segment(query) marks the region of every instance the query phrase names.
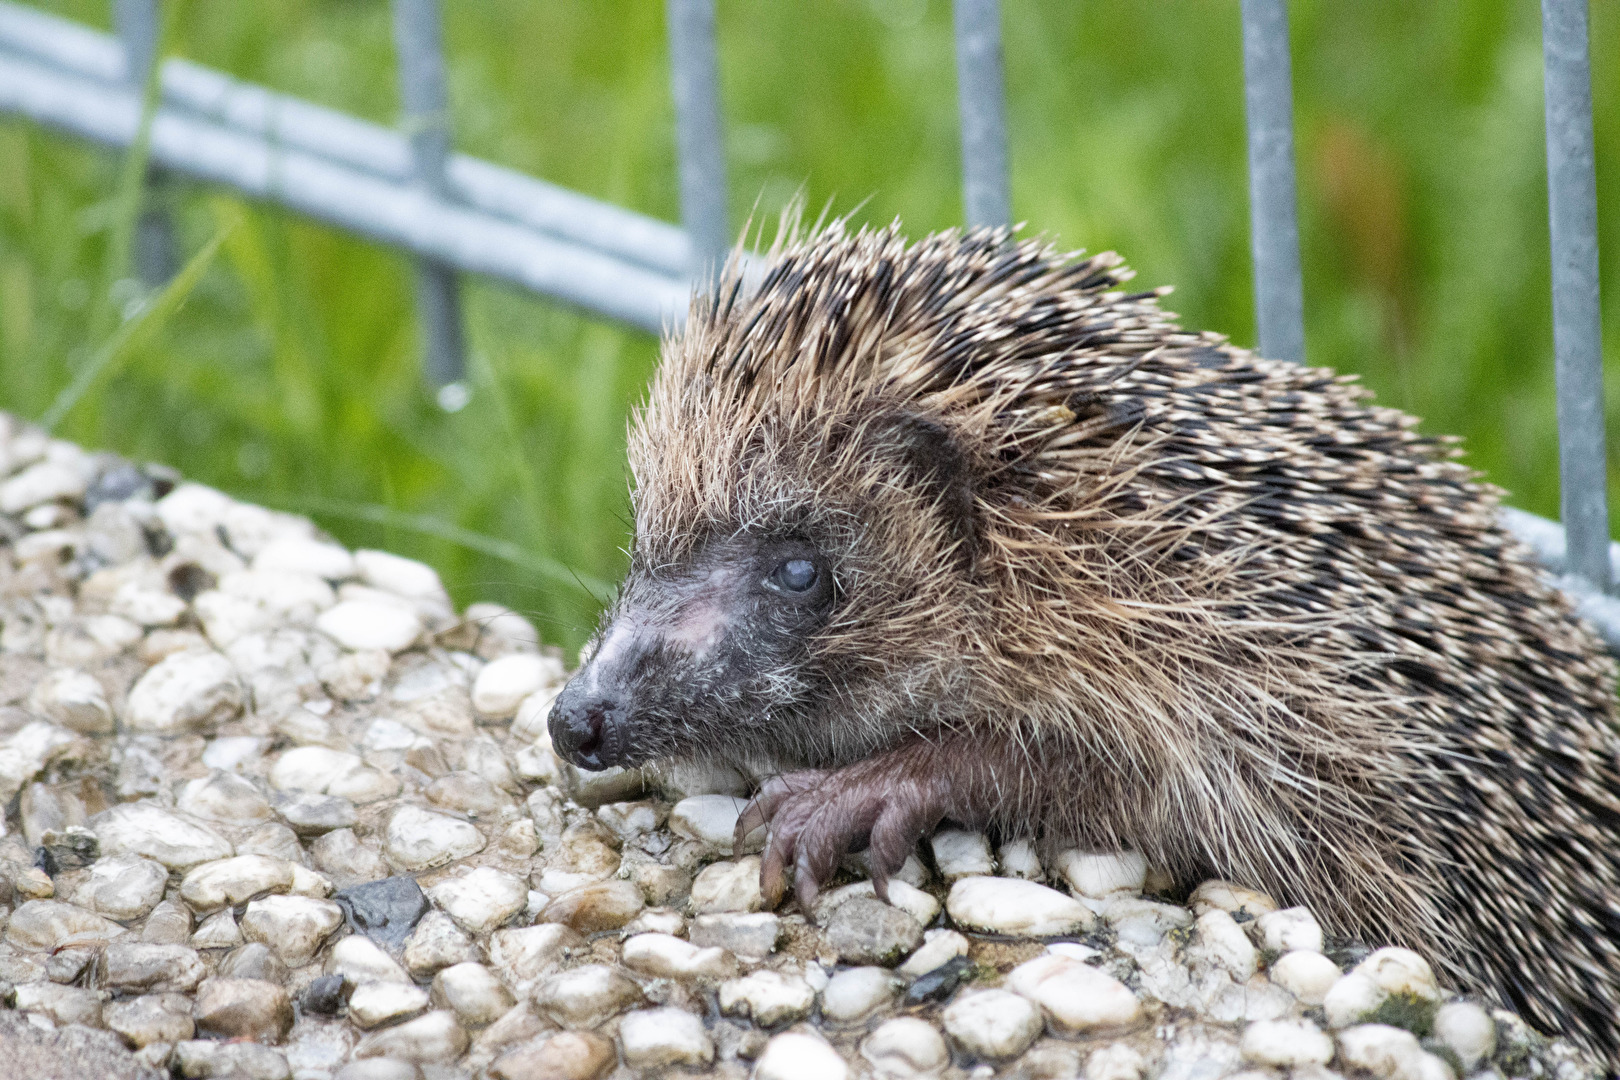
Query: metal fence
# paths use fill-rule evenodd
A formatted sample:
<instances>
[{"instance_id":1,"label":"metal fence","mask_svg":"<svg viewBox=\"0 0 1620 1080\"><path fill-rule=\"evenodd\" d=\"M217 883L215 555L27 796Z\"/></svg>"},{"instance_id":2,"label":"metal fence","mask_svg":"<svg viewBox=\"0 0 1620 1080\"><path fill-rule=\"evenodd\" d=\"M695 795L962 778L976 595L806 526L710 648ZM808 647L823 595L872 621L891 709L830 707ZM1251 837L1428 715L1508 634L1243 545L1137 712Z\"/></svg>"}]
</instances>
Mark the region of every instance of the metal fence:
<instances>
[{"instance_id":1,"label":"metal fence","mask_svg":"<svg viewBox=\"0 0 1620 1080\"><path fill-rule=\"evenodd\" d=\"M458 389L463 347L457 274L482 274L651 332L680 325L692 287L707 279L730 244L714 0L666 0L683 229L453 151L437 0L392 0L404 130L394 130L238 80L176 57L162 61L149 137L150 160L161 171L224 185L409 252L415 257L426 377L437 386ZM1593 138L1587 0L1542 0L1562 525L1509 509L1503 519L1554 573L1613 647L1620 651L1620 602L1607 595L1620 566L1620 546L1608 539ZM0 109L115 148L133 145L141 125L142 93L158 44L158 0L115 0L116 38L7 0L0 0ZM1241 0L1255 299L1260 353L1297 362L1306 358L1294 163L1291 73L1286 0ZM953 0L966 210L971 225L1011 223L999 0ZM143 242L162 247L162 221L142 224Z\"/></svg>"}]
</instances>

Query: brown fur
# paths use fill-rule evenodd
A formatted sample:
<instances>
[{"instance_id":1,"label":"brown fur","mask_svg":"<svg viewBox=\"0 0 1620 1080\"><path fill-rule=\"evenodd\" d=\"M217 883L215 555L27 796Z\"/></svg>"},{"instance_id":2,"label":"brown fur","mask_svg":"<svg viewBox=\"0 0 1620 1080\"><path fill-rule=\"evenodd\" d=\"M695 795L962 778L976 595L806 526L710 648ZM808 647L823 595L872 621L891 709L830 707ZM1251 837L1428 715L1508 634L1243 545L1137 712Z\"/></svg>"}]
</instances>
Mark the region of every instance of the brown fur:
<instances>
[{"instance_id":1,"label":"brown fur","mask_svg":"<svg viewBox=\"0 0 1620 1080\"><path fill-rule=\"evenodd\" d=\"M1083 259L992 231L931 236L911 247L894 229L850 235L837 226L780 244L765 282L746 294L732 273L718 299L700 299L666 357L631 434L637 573L681 565L715 538L753 531L804 533L836 554L838 606L777 706L696 751L821 770L909 754L876 782L943 770L989 823L1099 848L1134 847L1186 885L1215 872L1311 907L1331 932L1419 948L1468 985L1498 995L1535 1022L1620 1062L1620 744L1614 733L1615 664L1496 516L1498 493L1455 460L1456 452L1342 376L1261 358L1212 335L1183 332L1148 293L1121 293L1128 274L1111 254Z\"/></svg>"}]
</instances>

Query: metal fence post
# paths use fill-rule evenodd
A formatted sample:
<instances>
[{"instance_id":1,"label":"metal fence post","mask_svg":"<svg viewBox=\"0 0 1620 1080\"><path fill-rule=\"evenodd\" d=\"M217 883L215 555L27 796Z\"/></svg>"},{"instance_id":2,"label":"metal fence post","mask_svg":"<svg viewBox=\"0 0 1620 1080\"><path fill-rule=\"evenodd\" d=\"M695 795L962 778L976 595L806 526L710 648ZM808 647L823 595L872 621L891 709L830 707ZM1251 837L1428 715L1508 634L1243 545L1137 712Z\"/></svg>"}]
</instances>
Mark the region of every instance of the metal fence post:
<instances>
[{"instance_id":1,"label":"metal fence post","mask_svg":"<svg viewBox=\"0 0 1620 1080\"><path fill-rule=\"evenodd\" d=\"M1242 0L1243 41L1254 286L1260 354L1303 364L1305 355L1302 284L1296 202L1290 55L1286 0Z\"/></svg>"},{"instance_id":2,"label":"metal fence post","mask_svg":"<svg viewBox=\"0 0 1620 1080\"><path fill-rule=\"evenodd\" d=\"M964 211L968 225L1003 227L1011 224L1000 11L1000 0L954 0L954 22L961 131Z\"/></svg>"},{"instance_id":3,"label":"metal fence post","mask_svg":"<svg viewBox=\"0 0 1620 1080\"><path fill-rule=\"evenodd\" d=\"M1552 285L1560 455L1561 513L1567 536L1568 571L1604 592L1611 585L1598 257L1597 216L1587 0L1542 0L1544 75Z\"/></svg>"},{"instance_id":4,"label":"metal fence post","mask_svg":"<svg viewBox=\"0 0 1620 1080\"><path fill-rule=\"evenodd\" d=\"M403 118L411 144L415 182L438 198L450 198L446 169L450 148L449 110L438 0L393 0L393 22L398 62ZM466 402L465 388L461 385L465 370L459 282L455 271L446 264L419 258L416 269L416 299L424 343L424 374L438 393L440 405L452 411Z\"/></svg>"},{"instance_id":5,"label":"metal fence post","mask_svg":"<svg viewBox=\"0 0 1620 1080\"><path fill-rule=\"evenodd\" d=\"M719 81L714 0L667 0L667 15L673 96L675 109L681 216L691 242L694 258L693 279L700 282L709 281L722 262L731 243L727 212L727 187Z\"/></svg>"},{"instance_id":6,"label":"metal fence post","mask_svg":"<svg viewBox=\"0 0 1620 1080\"><path fill-rule=\"evenodd\" d=\"M152 288L165 284L178 268L178 252L172 219L160 200L154 199L165 186L160 171L151 168L147 175L142 207L137 218L133 249L134 272L141 281ZM126 80L138 95L143 94L157 58L161 22L157 0L116 0L114 11L115 26L124 50Z\"/></svg>"}]
</instances>

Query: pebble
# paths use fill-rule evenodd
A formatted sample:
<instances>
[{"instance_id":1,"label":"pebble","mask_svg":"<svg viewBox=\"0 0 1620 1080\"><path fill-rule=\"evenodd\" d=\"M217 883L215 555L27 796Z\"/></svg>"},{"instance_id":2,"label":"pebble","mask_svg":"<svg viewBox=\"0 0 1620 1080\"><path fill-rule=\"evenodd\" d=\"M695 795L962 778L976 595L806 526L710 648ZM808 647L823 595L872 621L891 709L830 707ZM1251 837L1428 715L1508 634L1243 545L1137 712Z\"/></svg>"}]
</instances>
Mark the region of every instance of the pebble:
<instances>
[{"instance_id":1,"label":"pebble","mask_svg":"<svg viewBox=\"0 0 1620 1080\"><path fill-rule=\"evenodd\" d=\"M356 1058L389 1057L417 1063L435 1063L452 1061L466 1051L469 1038L452 1011L436 1010L392 1027L370 1033L361 1039L354 1052Z\"/></svg>"},{"instance_id":2,"label":"pebble","mask_svg":"<svg viewBox=\"0 0 1620 1080\"><path fill-rule=\"evenodd\" d=\"M1241 1052L1244 1060L1257 1065L1284 1068L1294 1068L1310 1065L1327 1065L1335 1054L1333 1039L1306 1019L1258 1021L1249 1025L1244 1031L1241 1042Z\"/></svg>"},{"instance_id":3,"label":"pebble","mask_svg":"<svg viewBox=\"0 0 1620 1080\"><path fill-rule=\"evenodd\" d=\"M105 1004L101 1011L103 1025L117 1033L137 1049L155 1043L173 1043L193 1038L195 1025L191 1014L192 1002L184 994L162 993L145 995Z\"/></svg>"},{"instance_id":4,"label":"pebble","mask_svg":"<svg viewBox=\"0 0 1620 1080\"><path fill-rule=\"evenodd\" d=\"M431 988L432 1003L437 1007L452 1009L464 1025L471 1027L483 1027L498 1019L514 1006L516 1000L489 968L480 963L464 962L440 970L434 977Z\"/></svg>"},{"instance_id":5,"label":"pebble","mask_svg":"<svg viewBox=\"0 0 1620 1080\"><path fill-rule=\"evenodd\" d=\"M1198 917L1195 923L1198 939L1199 952L1210 961L1224 969L1238 982L1247 981L1257 970L1259 957L1256 949L1242 929L1227 911L1213 909Z\"/></svg>"},{"instance_id":6,"label":"pebble","mask_svg":"<svg viewBox=\"0 0 1620 1080\"><path fill-rule=\"evenodd\" d=\"M123 933L123 928L95 914L70 904L53 900L28 900L13 910L5 929L5 938L11 945L30 950L54 950L77 941L104 942Z\"/></svg>"},{"instance_id":7,"label":"pebble","mask_svg":"<svg viewBox=\"0 0 1620 1080\"><path fill-rule=\"evenodd\" d=\"M252 566L255 571L305 574L335 581L351 578L358 574L354 556L340 545L298 536L287 536L273 540L260 549L253 559Z\"/></svg>"},{"instance_id":8,"label":"pebble","mask_svg":"<svg viewBox=\"0 0 1620 1080\"><path fill-rule=\"evenodd\" d=\"M157 944L186 944L192 932L193 922L189 907L176 899L168 899L158 903L147 917L140 934L142 941Z\"/></svg>"},{"instance_id":9,"label":"pebble","mask_svg":"<svg viewBox=\"0 0 1620 1080\"><path fill-rule=\"evenodd\" d=\"M672 833L701 845L707 851L726 856L734 855L734 834L737 821L748 800L724 794L694 795L681 800L671 809L668 824ZM758 851L763 845L764 830L756 830L745 850Z\"/></svg>"},{"instance_id":10,"label":"pebble","mask_svg":"<svg viewBox=\"0 0 1620 1080\"><path fill-rule=\"evenodd\" d=\"M1194 917L1186 908L1121 894L1117 894L1106 902L1103 914L1105 919L1115 931L1120 941L1142 947L1154 947L1171 931L1185 928L1193 924Z\"/></svg>"},{"instance_id":11,"label":"pebble","mask_svg":"<svg viewBox=\"0 0 1620 1080\"><path fill-rule=\"evenodd\" d=\"M1033 841L1028 838L1020 838L1004 842L997 850L997 860L1003 876L1030 880L1039 880L1044 877L1044 869Z\"/></svg>"},{"instance_id":12,"label":"pebble","mask_svg":"<svg viewBox=\"0 0 1620 1080\"><path fill-rule=\"evenodd\" d=\"M412 979L405 969L372 940L360 934L352 934L337 941L329 951L324 967L325 974L340 976L350 987L369 982L391 982L410 985Z\"/></svg>"},{"instance_id":13,"label":"pebble","mask_svg":"<svg viewBox=\"0 0 1620 1080\"><path fill-rule=\"evenodd\" d=\"M422 1071L415 1063L391 1058L367 1058L349 1062L333 1074L333 1080L422 1080Z\"/></svg>"},{"instance_id":14,"label":"pebble","mask_svg":"<svg viewBox=\"0 0 1620 1080\"><path fill-rule=\"evenodd\" d=\"M361 805L398 794L400 786L396 778L366 764L356 755L319 746L303 746L284 752L269 772L270 785L281 791L335 795Z\"/></svg>"},{"instance_id":15,"label":"pebble","mask_svg":"<svg viewBox=\"0 0 1620 1080\"><path fill-rule=\"evenodd\" d=\"M58 500L74 500L83 496L87 488L86 476L79 470L47 460L30 466L0 484L0 513L16 515L41 504Z\"/></svg>"},{"instance_id":16,"label":"pebble","mask_svg":"<svg viewBox=\"0 0 1620 1080\"><path fill-rule=\"evenodd\" d=\"M101 958L101 985L107 989L122 993L139 993L188 992L195 989L207 973L207 968L196 950L184 945L120 941L108 945Z\"/></svg>"},{"instance_id":17,"label":"pebble","mask_svg":"<svg viewBox=\"0 0 1620 1080\"><path fill-rule=\"evenodd\" d=\"M933 1025L917 1017L900 1017L883 1022L861 1045L860 1052L881 1077L908 1078L934 1075L950 1063L949 1053L943 1038Z\"/></svg>"},{"instance_id":18,"label":"pebble","mask_svg":"<svg viewBox=\"0 0 1620 1080\"><path fill-rule=\"evenodd\" d=\"M391 947L400 946L429 910L429 903L413 877L400 875L367 882L349 887L334 894L333 900L341 905L352 926L369 938Z\"/></svg>"},{"instance_id":19,"label":"pebble","mask_svg":"<svg viewBox=\"0 0 1620 1080\"><path fill-rule=\"evenodd\" d=\"M931 925L941 908L940 902L929 893L898 879L891 879L888 884L888 904L905 912L923 926ZM825 922L836 908L847 900L862 896L870 898L876 896L874 883L868 880L852 883L822 894L818 899L815 906L818 921Z\"/></svg>"},{"instance_id":20,"label":"pebble","mask_svg":"<svg viewBox=\"0 0 1620 1080\"><path fill-rule=\"evenodd\" d=\"M1374 951L1355 968L1354 972L1369 979L1386 994L1407 996L1427 1001L1439 1001L1440 991L1431 967L1423 957L1409 949L1397 947L1384 947Z\"/></svg>"},{"instance_id":21,"label":"pebble","mask_svg":"<svg viewBox=\"0 0 1620 1080\"><path fill-rule=\"evenodd\" d=\"M824 933L828 947L847 963L892 966L919 946L923 939L922 927L912 916L875 898L857 896L838 906L826 923Z\"/></svg>"},{"instance_id":22,"label":"pebble","mask_svg":"<svg viewBox=\"0 0 1620 1080\"><path fill-rule=\"evenodd\" d=\"M343 910L333 901L294 896L268 896L248 904L240 923L244 938L268 945L289 966L296 967L309 962L328 936L343 923Z\"/></svg>"},{"instance_id":23,"label":"pebble","mask_svg":"<svg viewBox=\"0 0 1620 1080\"><path fill-rule=\"evenodd\" d=\"M488 948L490 962L502 976L505 983L518 995L526 997L538 982L558 968L567 951L583 944L584 938L569 928L556 923L497 931L490 936ZM423 970L411 962L411 950L407 949L407 964L419 977Z\"/></svg>"},{"instance_id":24,"label":"pebble","mask_svg":"<svg viewBox=\"0 0 1620 1080\"><path fill-rule=\"evenodd\" d=\"M486 867L478 867L461 876L444 880L428 889L427 894L434 904L450 916L455 923L470 934L480 935L490 932L524 910L528 899L528 888L522 880L512 875Z\"/></svg>"},{"instance_id":25,"label":"pebble","mask_svg":"<svg viewBox=\"0 0 1620 1080\"><path fill-rule=\"evenodd\" d=\"M1260 945L1269 952L1284 953L1300 951L1321 953L1323 949L1324 939L1321 927L1309 910L1303 907L1294 907L1261 915L1254 921Z\"/></svg>"},{"instance_id":26,"label":"pebble","mask_svg":"<svg viewBox=\"0 0 1620 1080\"><path fill-rule=\"evenodd\" d=\"M1389 995L1365 973L1356 970L1342 976L1334 982L1323 996L1323 1010L1328 1026L1337 1029L1358 1023L1372 1015Z\"/></svg>"},{"instance_id":27,"label":"pebble","mask_svg":"<svg viewBox=\"0 0 1620 1080\"><path fill-rule=\"evenodd\" d=\"M756 1063L753 1080L845 1080L849 1075L849 1067L837 1051L824 1040L814 1035L791 1031L773 1036L766 1044Z\"/></svg>"},{"instance_id":28,"label":"pebble","mask_svg":"<svg viewBox=\"0 0 1620 1080\"><path fill-rule=\"evenodd\" d=\"M479 713L490 718L505 719L513 717L524 699L551 684L560 682L563 674L552 658L531 654L514 654L495 659L484 666L473 683L472 704Z\"/></svg>"},{"instance_id":29,"label":"pebble","mask_svg":"<svg viewBox=\"0 0 1620 1080\"><path fill-rule=\"evenodd\" d=\"M946 899L946 910L953 922L964 928L988 932L1037 937L1062 936L1087 932L1095 926L1096 920L1091 910L1078 900L1038 883L1016 879L995 877L972 877L956 881Z\"/></svg>"},{"instance_id":30,"label":"pebble","mask_svg":"<svg viewBox=\"0 0 1620 1080\"><path fill-rule=\"evenodd\" d=\"M1309 1006L1322 1005L1328 992L1341 977L1341 972L1337 965L1319 952L1301 950L1285 954L1271 964L1268 973L1271 981L1289 992L1303 1004Z\"/></svg>"},{"instance_id":31,"label":"pebble","mask_svg":"<svg viewBox=\"0 0 1620 1080\"><path fill-rule=\"evenodd\" d=\"M361 579L370 586L413 599L439 600L446 595L437 571L422 562L405 558L385 551L362 549L354 552L355 563Z\"/></svg>"},{"instance_id":32,"label":"pebble","mask_svg":"<svg viewBox=\"0 0 1620 1080\"><path fill-rule=\"evenodd\" d=\"M848 1024L862 1021L889 1005L897 995L899 989L895 977L888 969L874 966L847 968L833 976L821 993L823 1016L837 1023Z\"/></svg>"},{"instance_id":33,"label":"pebble","mask_svg":"<svg viewBox=\"0 0 1620 1080\"><path fill-rule=\"evenodd\" d=\"M224 906L241 904L260 895L289 890L293 882L292 866L284 861L260 855L240 855L235 857L203 864L185 874L180 886L180 896L198 913L209 912Z\"/></svg>"},{"instance_id":34,"label":"pebble","mask_svg":"<svg viewBox=\"0 0 1620 1080\"><path fill-rule=\"evenodd\" d=\"M346 798L322 794L305 792L279 798L275 804L275 811L299 837L319 836L340 829L347 829L354 825L357 819L354 802Z\"/></svg>"},{"instance_id":35,"label":"pebble","mask_svg":"<svg viewBox=\"0 0 1620 1080\"><path fill-rule=\"evenodd\" d=\"M130 691L124 714L125 722L131 730L170 735L188 731L207 730L240 714L244 704L244 695L234 667L225 656L210 650L189 650L165 658L142 675Z\"/></svg>"},{"instance_id":36,"label":"pebble","mask_svg":"<svg viewBox=\"0 0 1620 1080\"><path fill-rule=\"evenodd\" d=\"M1115 1043L1096 1050L1087 1061L1084 1074L1085 1080L1142 1080L1146 1072L1146 1063L1138 1050L1126 1043ZM1189 1063L1193 1068L1187 1073L1194 1076L1217 1075L1226 1071L1220 1059L1203 1051L1202 1047L1193 1046ZM1253 1080L1260 1080L1252 1074L1242 1074ZM1236 1080L1237 1074L1229 1074L1232 1080ZM1259 1074L1264 1078L1270 1074Z\"/></svg>"},{"instance_id":37,"label":"pebble","mask_svg":"<svg viewBox=\"0 0 1620 1080\"><path fill-rule=\"evenodd\" d=\"M443 968L458 963L479 959L480 955L471 940L443 912L429 911L417 924L405 943L403 954L404 963L414 977L427 978ZM495 942L503 932L497 932L492 938L492 951Z\"/></svg>"},{"instance_id":38,"label":"pebble","mask_svg":"<svg viewBox=\"0 0 1620 1080\"><path fill-rule=\"evenodd\" d=\"M925 942L901 965L896 969L898 974L913 979L933 971L956 957L968 955L969 945L967 938L954 930L942 929L931 929L924 932Z\"/></svg>"},{"instance_id":39,"label":"pebble","mask_svg":"<svg viewBox=\"0 0 1620 1080\"><path fill-rule=\"evenodd\" d=\"M714 1058L715 1048L699 1016L676 1008L658 1008L627 1013L620 1021L619 1032L625 1063L633 1069L650 1070L679 1066L699 1068L709 1065Z\"/></svg>"},{"instance_id":40,"label":"pebble","mask_svg":"<svg viewBox=\"0 0 1620 1080\"><path fill-rule=\"evenodd\" d=\"M114 714L100 682L85 672L63 667L50 672L36 685L29 698L30 708L72 731L89 735L107 734L114 730Z\"/></svg>"},{"instance_id":41,"label":"pebble","mask_svg":"<svg viewBox=\"0 0 1620 1080\"><path fill-rule=\"evenodd\" d=\"M21 1012L40 1013L57 1025L79 1024L89 1027L102 1027L104 1023L103 1003L98 993L78 987L60 986L52 982L24 984L15 989L12 1007Z\"/></svg>"},{"instance_id":42,"label":"pebble","mask_svg":"<svg viewBox=\"0 0 1620 1080\"><path fill-rule=\"evenodd\" d=\"M1004 989L988 989L964 994L946 1008L941 1016L946 1033L968 1053L994 1061L1007 1060L1022 1054L1045 1028L1041 1007L1028 998Z\"/></svg>"},{"instance_id":43,"label":"pebble","mask_svg":"<svg viewBox=\"0 0 1620 1080\"><path fill-rule=\"evenodd\" d=\"M748 914L723 914L698 916L692 922L687 936L694 945L721 947L744 960L760 960L774 952L781 933L780 921L776 915L767 912Z\"/></svg>"},{"instance_id":44,"label":"pebble","mask_svg":"<svg viewBox=\"0 0 1620 1080\"><path fill-rule=\"evenodd\" d=\"M760 857L750 856L734 862L724 861L712 863L699 872L692 886L691 901L693 913L699 915L732 912L758 912L763 905L760 883Z\"/></svg>"},{"instance_id":45,"label":"pebble","mask_svg":"<svg viewBox=\"0 0 1620 1080\"><path fill-rule=\"evenodd\" d=\"M488 1071L493 1080L595 1080L607 1072L618 1060L613 1041L592 1032L564 1032L508 1051L491 1064Z\"/></svg>"},{"instance_id":46,"label":"pebble","mask_svg":"<svg viewBox=\"0 0 1620 1080\"><path fill-rule=\"evenodd\" d=\"M545 921L565 924L582 933L589 934L623 927L637 916L644 907L643 893L633 882L618 878L573 888L547 903L541 918Z\"/></svg>"},{"instance_id":47,"label":"pebble","mask_svg":"<svg viewBox=\"0 0 1620 1080\"><path fill-rule=\"evenodd\" d=\"M602 964L588 964L547 978L538 985L534 994L534 1001L541 1014L560 1026L568 1028L592 1028L643 1000L640 988L614 967Z\"/></svg>"},{"instance_id":48,"label":"pebble","mask_svg":"<svg viewBox=\"0 0 1620 1080\"><path fill-rule=\"evenodd\" d=\"M1278 910L1276 902L1268 895L1240 885L1216 879L1212 879L1202 883L1190 894L1187 904L1195 917L1211 909L1219 909L1235 915L1241 912L1255 918Z\"/></svg>"},{"instance_id":49,"label":"pebble","mask_svg":"<svg viewBox=\"0 0 1620 1080\"><path fill-rule=\"evenodd\" d=\"M970 876L995 874L995 867L988 841L982 833L952 829L941 829L931 839L931 847L938 870L947 883Z\"/></svg>"},{"instance_id":50,"label":"pebble","mask_svg":"<svg viewBox=\"0 0 1620 1080\"><path fill-rule=\"evenodd\" d=\"M232 909L225 908L204 919L190 938L190 946L200 950L232 948L244 942Z\"/></svg>"},{"instance_id":51,"label":"pebble","mask_svg":"<svg viewBox=\"0 0 1620 1080\"><path fill-rule=\"evenodd\" d=\"M269 802L253 783L237 775L221 770L214 770L209 776L188 781L182 789L176 803L178 809L204 819L240 825L249 825L269 819L273 815Z\"/></svg>"},{"instance_id":52,"label":"pebble","mask_svg":"<svg viewBox=\"0 0 1620 1080\"><path fill-rule=\"evenodd\" d=\"M316 628L330 637L344 648L352 651L373 650L397 653L412 646L422 634L423 626L418 614L405 605L365 600L344 600L321 613L315 621Z\"/></svg>"},{"instance_id":53,"label":"pebble","mask_svg":"<svg viewBox=\"0 0 1620 1080\"><path fill-rule=\"evenodd\" d=\"M347 1002L349 1018L360 1028L369 1029L417 1015L427 1009L430 999L429 992L410 983L386 982L365 982L355 986Z\"/></svg>"},{"instance_id":54,"label":"pebble","mask_svg":"<svg viewBox=\"0 0 1620 1080\"><path fill-rule=\"evenodd\" d=\"M481 851L485 845L485 838L473 825L455 818L407 805L397 810L389 820L386 830L386 849L389 859L405 871L419 871L433 868Z\"/></svg>"},{"instance_id":55,"label":"pebble","mask_svg":"<svg viewBox=\"0 0 1620 1080\"><path fill-rule=\"evenodd\" d=\"M1047 954L1018 966L1007 976L1006 987L1040 1005L1055 1029L1068 1034L1129 1026L1139 1020L1141 1008L1136 996L1115 978L1085 963L1056 954Z\"/></svg>"},{"instance_id":56,"label":"pebble","mask_svg":"<svg viewBox=\"0 0 1620 1080\"><path fill-rule=\"evenodd\" d=\"M1433 1021L1432 1036L1456 1055L1462 1066L1464 1075L1472 1074L1481 1064L1494 1056L1497 1043L1496 1026L1488 1011L1473 1002L1452 1002L1440 1007Z\"/></svg>"},{"instance_id":57,"label":"pebble","mask_svg":"<svg viewBox=\"0 0 1620 1080\"><path fill-rule=\"evenodd\" d=\"M232 845L210 827L195 819L147 801L118 805L93 818L90 822L105 855L133 854L157 861L170 870L184 872L200 864L226 858L233 854Z\"/></svg>"},{"instance_id":58,"label":"pebble","mask_svg":"<svg viewBox=\"0 0 1620 1080\"><path fill-rule=\"evenodd\" d=\"M491 818L511 809L513 805L511 798L485 777L469 771L456 771L433 781L424 792L429 802L444 809L475 818Z\"/></svg>"},{"instance_id":59,"label":"pebble","mask_svg":"<svg viewBox=\"0 0 1620 1080\"><path fill-rule=\"evenodd\" d=\"M274 1049L251 1042L236 1042L222 1043L209 1040L187 1040L175 1045L174 1060L178 1073L185 1078L230 1078L234 1080L289 1080L291 1073L284 1054Z\"/></svg>"},{"instance_id":60,"label":"pebble","mask_svg":"<svg viewBox=\"0 0 1620 1080\"><path fill-rule=\"evenodd\" d=\"M1071 849L1061 852L1056 861L1056 870L1076 893L1083 896L1100 899L1119 893L1141 894L1146 879L1147 865L1145 856L1135 851L1111 852L1090 852Z\"/></svg>"},{"instance_id":61,"label":"pebble","mask_svg":"<svg viewBox=\"0 0 1620 1080\"><path fill-rule=\"evenodd\" d=\"M758 1026L771 1027L801 1019L809 1013L815 1002L815 992L802 977L766 969L744 977L724 982L719 989L719 1002L722 1013L751 1018Z\"/></svg>"},{"instance_id":62,"label":"pebble","mask_svg":"<svg viewBox=\"0 0 1620 1080\"><path fill-rule=\"evenodd\" d=\"M273 1043L281 1041L294 1023L292 1005L286 990L277 984L262 980L213 977L204 980L197 988L194 1010L196 1028L199 1033L231 1039L240 1038Z\"/></svg>"},{"instance_id":63,"label":"pebble","mask_svg":"<svg viewBox=\"0 0 1620 1080\"><path fill-rule=\"evenodd\" d=\"M74 898L75 903L115 920L130 921L143 917L162 899L169 873L161 863L137 855L126 854L101 858L90 868L89 875L81 885Z\"/></svg>"},{"instance_id":64,"label":"pebble","mask_svg":"<svg viewBox=\"0 0 1620 1080\"><path fill-rule=\"evenodd\" d=\"M1400 1028L1382 1024L1363 1024L1342 1030L1338 1036L1339 1059L1342 1066L1364 1070L1380 1080L1450 1080L1454 1074L1442 1060L1424 1051L1413 1034Z\"/></svg>"},{"instance_id":65,"label":"pebble","mask_svg":"<svg viewBox=\"0 0 1620 1080\"><path fill-rule=\"evenodd\" d=\"M716 947L701 948L672 935L663 933L641 933L627 939L622 947L622 963L632 971L655 978L719 980L734 977L737 972L737 959L724 949Z\"/></svg>"}]
</instances>

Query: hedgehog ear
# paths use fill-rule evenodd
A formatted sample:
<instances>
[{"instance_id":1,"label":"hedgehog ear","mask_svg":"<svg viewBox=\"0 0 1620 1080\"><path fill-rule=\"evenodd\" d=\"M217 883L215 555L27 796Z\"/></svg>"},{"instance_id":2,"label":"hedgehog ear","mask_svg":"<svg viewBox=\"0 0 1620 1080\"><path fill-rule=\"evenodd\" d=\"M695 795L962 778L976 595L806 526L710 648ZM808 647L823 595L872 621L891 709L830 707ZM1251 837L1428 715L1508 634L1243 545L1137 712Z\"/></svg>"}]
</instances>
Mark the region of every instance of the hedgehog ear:
<instances>
[{"instance_id":1,"label":"hedgehog ear","mask_svg":"<svg viewBox=\"0 0 1620 1080\"><path fill-rule=\"evenodd\" d=\"M886 442L897 451L901 464L914 484L926 491L960 545L958 550L970 571L975 561L978 532L974 510L975 499L969 459L949 429L933 418L902 412L891 419L885 429Z\"/></svg>"}]
</instances>

